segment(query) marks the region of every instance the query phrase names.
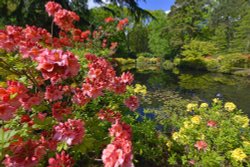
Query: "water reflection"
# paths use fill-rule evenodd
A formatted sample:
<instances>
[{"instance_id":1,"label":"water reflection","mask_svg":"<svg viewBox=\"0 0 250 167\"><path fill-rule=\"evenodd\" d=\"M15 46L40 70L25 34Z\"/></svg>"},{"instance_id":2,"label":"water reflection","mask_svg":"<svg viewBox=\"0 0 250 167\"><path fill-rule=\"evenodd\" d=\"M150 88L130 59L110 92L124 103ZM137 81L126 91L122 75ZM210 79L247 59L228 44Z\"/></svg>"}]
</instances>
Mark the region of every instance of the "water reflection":
<instances>
[{"instance_id":1,"label":"water reflection","mask_svg":"<svg viewBox=\"0 0 250 167\"><path fill-rule=\"evenodd\" d=\"M209 73L189 71L180 71L175 68L173 72L161 70L160 66L147 68L146 64L143 68L129 70L135 74L136 83L145 84L148 88L151 93L157 92L157 95L151 97L154 99L154 103L160 106L162 101L162 96L161 91L172 91L180 93L184 98L194 99L192 98L200 99L203 101L210 102L215 97L219 97L226 101L233 101L240 108L246 113L250 114L250 78L233 76L234 75L230 75L215 73Z\"/></svg>"}]
</instances>

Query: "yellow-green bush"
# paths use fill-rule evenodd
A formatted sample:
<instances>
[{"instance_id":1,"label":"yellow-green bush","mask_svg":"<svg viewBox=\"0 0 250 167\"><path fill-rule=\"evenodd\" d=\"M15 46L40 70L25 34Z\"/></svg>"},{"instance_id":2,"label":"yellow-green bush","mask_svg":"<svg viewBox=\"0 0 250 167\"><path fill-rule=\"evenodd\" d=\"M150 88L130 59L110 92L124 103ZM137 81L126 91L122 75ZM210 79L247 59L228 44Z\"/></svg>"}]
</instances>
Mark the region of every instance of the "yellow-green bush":
<instances>
[{"instance_id":1,"label":"yellow-green bush","mask_svg":"<svg viewBox=\"0 0 250 167\"><path fill-rule=\"evenodd\" d=\"M250 165L250 137L249 118L238 109L234 103L228 102L224 104L218 99L214 99L211 108L208 104L204 103L198 106L197 104L188 104L186 112L190 114L182 122L182 126L176 131L172 133L172 138L166 143L170 154L169 163L172 165L181 165L188 166L192 165L197 166L233 166L238 167Z\"/></svg>"}]
</instances>

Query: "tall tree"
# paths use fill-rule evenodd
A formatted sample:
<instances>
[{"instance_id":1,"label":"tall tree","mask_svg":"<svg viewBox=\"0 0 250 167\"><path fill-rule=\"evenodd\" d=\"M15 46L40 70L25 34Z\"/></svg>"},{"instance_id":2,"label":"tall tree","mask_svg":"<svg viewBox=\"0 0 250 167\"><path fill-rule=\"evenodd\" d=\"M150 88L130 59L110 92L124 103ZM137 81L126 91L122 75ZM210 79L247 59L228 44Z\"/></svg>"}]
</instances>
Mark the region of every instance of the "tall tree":
<instances>
[{"instance_id":1,"label":"tall tree","mask_svg":"<svg viewBox=\"0 0 250 167\"><path fill-rule=\"evenodd\" d=\"M147 52L149 51L148 44L148 29L146 25L143 25L143 23L139 23L135 24L128 34L129 40L129 46L131 51L137 53Z\"/></svg>"},{"instance_id":2,"label":"tall tree","mask_svg":"<svg viewBox=\"0 0 250 167\"><path fill-rule=\"evenodd\" d=\"M202 37L202 33L203 33L207 26L208 18L210 13L211 7L211 0L176 0L174 5L172 6L171 11L169 14L170 25L169 26L169 33L173 34L171 37L170 41L172 46L178 51L179 51L184 44L189 42L192 38Z\"/></svg>"},{"instance_id":3,"label":"tall tree","mask_svg":"<svg viewBox=\"0 0 250 167\"><path fill-rule=\"evenodd\" d=\"M168 26L169 22L167 18L167 14L163 11L153 11L152 13L156 18L156 20L152 20L149 24L149 47L152 52L157 56L161 56L162 57L168 54L170 54L170 50L171 52L169 41L170 35L166 29Z\"/></svg>"},{"instance_id":4,"label":"tall tree","mask_svg":"<svg viewBox=\"0 0 250 167\"><path fill-rule=\"evenodd\" d=\"M236 28L235 33L235 38L232 43L233 47L233 50L239 52L250 53L250 7L249 5L248 10L246 10L246 14L243 16L239 22L239 26Z\"/></svg>"},{"instance_id":5,"label":"tall tree","mask_svg":"<svg viewBox=\"0 0 250 167\"><path fill-rule=\"evenodd\" d=\"M213 40L219 44L220 45L218 45L221 50L228 51L232 46L232 42L234 38L235 33L235 29L245 12L248 5L248 2L245 0L214 0L213 9L212 8L213 11L211 16L210 25L211 29L214 29L215 35L213 39Z\"/></svg>"}]
</instances>

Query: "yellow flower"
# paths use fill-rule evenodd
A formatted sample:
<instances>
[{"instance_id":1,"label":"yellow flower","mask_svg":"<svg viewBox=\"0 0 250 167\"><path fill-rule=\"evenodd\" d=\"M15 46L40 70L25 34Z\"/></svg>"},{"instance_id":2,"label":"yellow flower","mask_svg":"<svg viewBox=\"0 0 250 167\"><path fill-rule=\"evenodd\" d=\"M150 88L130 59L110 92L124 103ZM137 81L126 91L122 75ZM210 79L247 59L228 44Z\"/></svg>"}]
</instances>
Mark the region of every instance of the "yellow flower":
<instances>
[{"instance_id":1,"label":"yellow flower","mask_svg":"<svg viewBox=\"0 0 250 167\"><path fill-rule=\"evenodd\" d=\"M218 98L214 98L212 101L216 104L220 102L220 99Z\"/></svg>"},{"instance_id":2,"label":"yellow flower","mask_svg":"<svg viewBox=\"0 0 250 167\"><path fill-rule=\"evenodd\" d=\"M234 103L230 102L226 102L224 106L225 110L229 111L230 112L235 110L236 109L236 105Z\"/></svg>"},{"instance_id":3,"label":"yellow flower","mask_svg":"<svg viewBox=\"0 0 250 167\"><path fill-rule=\"evenodd\" d=\"M194 125L189 121L184 121L183 124L184 124L184 128L189 129L189 128L193 128Z\"/></svg>"},{"instance_id":4,"label":"yellow flower","mask_svg":"<svg viewBox=\"0 0 250 167\"><path fill-rule=\"evenodd\" d=\"M198 104L190 103L187 105L187 111L190 112L198 108Z\"/></svg>"},{"instance_id":5,"label":"yellow flower","mask_svg":"<svg viewBox=\"0 0 250 167\"><path fill-rule=\"evenodd\" d=\"M6 82L0 82L0 87L6 87L7 86Z\"/></svg>"},{"instance_id":6,"label":"yellow flower","mask_svg":"<svg viewBox=\"0 0 250 167\"><path fill-rule=\"evenodd\" d=\"M135 93L139 93L143 95L146 95L147 91L147 89L145 85L136 84L134 90Z\"/></svg>"},{"instance_id":7,"label":"yellow flower","mask_svg":"<svg viewBox=\"0 0 250 167\"><path fill-rule=\"evenodd\" d=\"M206 103L201 103L200 108L207 109L209 105Z\"/></svg>"},{"instance_id":8,"label":"yellow flower","mask_svg":"<svg viewBox=\"0 0 250 167\"><path fill-rule=\"evenodd\" d=\"M195 124L200 124L201 118L199 115L196 115L191 118L191 122Z\"/></svg>"},{"instance_id":9,"label":"yellow flower","mask_svg":"<svg viewBox=\"0 0 250 167\"><path fill-rule=\"evenodd\" d=\"M241 161L247 157L247 156L241 148L238 148L232 151L231 152L231 157L237 161Z\"/></svg>"},{"instance_id":10,"label":"yellow flower","mask_svg":"<svg viewBox=\"0 0 250 167\"><path fill-rule=\"evenodd\" d=\"M249 147L250 149L250 142L248 141L243 141L243 144L244 148Z\"/></svg>"},{"instance_id":11,"label":"yellow flower","mask_svg":"<svg viewBox=\"0 0 250 167\"><path fill-rule=\"evenodd\" d=\"M166 145L167 145L169 152L173 144L171 141L167 141Z\"/></svg>"},{"instance_id":12,"label":"yellow flower","mask_svg":"<svg viewBox=\"0 0 250 167\"><path fill-rule=\"evenodd\" d=\"M247 116L243 116L237 115L233 117L233 120L238 123L242 125L243 129L244 128L248 127L249 123L249 118Z\"/></svg>"},{"instance_id":13,"label":"yellow flower","mask_svg":"<svg viewBox=\"0 0 250 167\"><path fill-rule=\"evenodd\" d=\"M180 136L178 132L174 132L172 135L173 140L175 140L176 141Z\"/></svg>"}]
</instances>

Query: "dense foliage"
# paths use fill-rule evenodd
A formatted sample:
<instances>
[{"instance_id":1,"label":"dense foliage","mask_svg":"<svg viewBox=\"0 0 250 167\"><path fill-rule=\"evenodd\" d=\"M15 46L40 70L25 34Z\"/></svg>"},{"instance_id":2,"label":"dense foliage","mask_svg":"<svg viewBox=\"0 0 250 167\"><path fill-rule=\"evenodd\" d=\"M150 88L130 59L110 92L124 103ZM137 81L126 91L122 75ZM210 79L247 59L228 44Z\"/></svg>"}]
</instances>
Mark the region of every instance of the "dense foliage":
<instances>
[{"instance_id":1,"label":"dense foliage","mask_svg":"<svg viewBox=\"0 0 250 167\"><path fill-rule=\"evenodd\" d=\"M231 102L227 102L224 104L218 99L214 99L211 107L206 103L201 103L200 105L193 103L187 104L187 112L190 114L182 120L182 125L178 131L172 133L172 139L167 142L170 153L169 163L173 165L176 164L200 166L249 166L250 145L249 130L249 118L240 111L237 108L235 104Z\"/></svg>"},{"instance_id":2,"label":"dense foliage","mask_svg":"<svg viewBox=\"0 0 250 167\"><path fill-rule=\"evenodd\" d=\"M144 131L136 130L138 137L132 139L132 131L130 124L137 128L135 120L136 114L130 111L135 111L139 105L139 101L135 94L141 93L128 86L133 82L133 74L125 72L118 76L109 61L99 56L112 54L117 47L117 43L112 42L112 34L122 31L128 23L128 19L118 20L111 17L104 19L109 28L100 27L94 31L83 31L75 27L74 22L80 19L76 13L62 8L60 4L53 2L48 2L45 7L48 14L53 17L53 22L60 30L59 37L55 37L46 30L35 26L28 26L24 28L16 26L8 26L0 32L1 64L3 80L8 79L2 83L0 89L0 111L1 126L0 133L1 143L0 158L4 166L71 166L92 161L101 157L105 166L133 166L132 140L140 147L141 143L137 140L142 136L148 135ZM144 148L140 149L140 153L150 151L152 147L144 145ZM151 130L154 126L149 122L145 122L146 129ZM135 150L135 154L139 155L139 150ZM139 129L142 123L138 124ZM74 54L78 52L78 57Z\"/></svg>"}]
</instances>

